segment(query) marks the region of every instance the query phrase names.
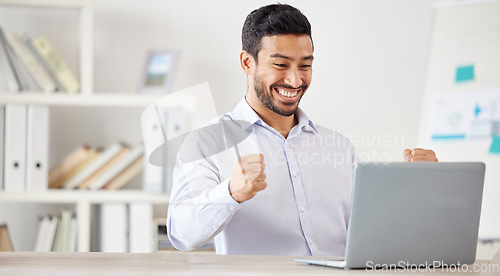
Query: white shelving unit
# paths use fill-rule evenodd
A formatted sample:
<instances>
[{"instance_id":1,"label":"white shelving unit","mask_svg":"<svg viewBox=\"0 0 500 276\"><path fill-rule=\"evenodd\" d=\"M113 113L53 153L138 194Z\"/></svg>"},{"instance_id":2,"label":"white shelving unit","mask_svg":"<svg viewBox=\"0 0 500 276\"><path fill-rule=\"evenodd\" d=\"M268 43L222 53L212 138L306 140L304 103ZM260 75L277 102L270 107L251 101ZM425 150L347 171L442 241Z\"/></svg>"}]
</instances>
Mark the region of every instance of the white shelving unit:
<instances>
[{"instance_id":1,"label":"white shelving unit","mask_svg":"<svg viewBox=\"0 0 500 276\"><path fill-rule=\"evenodd\" d=\"M72 95L61 93L46 94L39 92L28 92L12 93L0 92L0 105L14 104L43 105L53 107L83 107L98 108L102 107L119 108L144 108L160 99L163 95L128 94L118 93L94 93L92 76L93 72L93 24L92 1L88 0L0 0L0 7L8 7L12 6L24 8L75 9L79 11L79 64L81 89L80 93ZM169 204L169 194L151 194L141 190L95 191L67 190L49 190L45 192L26 192L16 193L0 191L0 203L65 204L73 204L77 215L78 227L78 252L88 252L91 248L91 236L92 206L105 203L134 203ZM175 96L170 98L168 102L162 104L162 108L183 108L189 113L194 112L196 99L188 96Z\"/></svg>"},{"instance_id":2,"label":"white shelving unit","mask_svg":"<svg viewBox=\"0 0 500 276\"><path fill-rule=\"evenodd\" d=\"M80 191L52 190L54 191L42 192L20 193L10 193L0 192L0 202L31 203L60 204L74 204L77 213L78 233L78 251L83 252L89 252L91 241L91 208L93 204L112 203L136 203L167 204L169 201L169 195L163 194L155 194L138 191L125 190L111 191Z\"/></svg>"}]
</instances>

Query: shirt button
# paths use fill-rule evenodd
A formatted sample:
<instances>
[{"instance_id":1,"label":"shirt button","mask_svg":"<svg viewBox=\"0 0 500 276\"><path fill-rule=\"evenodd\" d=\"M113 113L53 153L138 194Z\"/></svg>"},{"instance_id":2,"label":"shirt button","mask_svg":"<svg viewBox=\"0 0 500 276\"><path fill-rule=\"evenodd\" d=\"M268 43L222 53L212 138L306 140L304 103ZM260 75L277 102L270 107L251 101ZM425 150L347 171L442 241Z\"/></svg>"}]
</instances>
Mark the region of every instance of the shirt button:
<instances>
[{"instance_id":1,"label":"shirt button","mask_svg":"<svg viewBox=\"0 0 500 276\"><path fill-rule=\"evenodd\" d=\"M301 207L300 210L303 212L305 212L305 207Z\"/></svg>"},{"instance_id":2,"label":"shirt button","mask_svg":"<svg viewBox=\"0 0 500 276\"><path fill-rule=\"evenodd\" d=\"M312 240L310 240L308 241L311 246L313 244Z\"/></svg>"},{"instance_id":3,"label":"shirt button","mask_svg":"<svg viewBox=\"0 0 500 276\"><path fill-rule=\"evenodd\" d=\"M229 209L231 210L229 211L235 211L235 207L233 206L232 205Z\"/></svg>"},{"instance_id":4,"label":"shirt button","mask_svg":"<svg viewBox=\"0 0 500 276\"><path fill-rule=\"evenodd\" d=\"M297 177L298 173L297 172L293 172L293 176L296 177Z\"/></svg>"}]
</instances>

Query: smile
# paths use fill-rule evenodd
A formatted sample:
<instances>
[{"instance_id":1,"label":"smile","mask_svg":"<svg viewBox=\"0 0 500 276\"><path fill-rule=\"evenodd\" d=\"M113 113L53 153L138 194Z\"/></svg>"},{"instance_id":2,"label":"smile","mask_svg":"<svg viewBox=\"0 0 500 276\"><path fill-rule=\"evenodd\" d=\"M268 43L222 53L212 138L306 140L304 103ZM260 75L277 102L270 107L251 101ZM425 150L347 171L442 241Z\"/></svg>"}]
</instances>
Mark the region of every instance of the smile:
<instances>
[{"instance_id":1,"label":"smile","mask_svg":"<svg viewBox=\"0 0 500 276\"><path fill-rule=\"evenodd\" d=\"M285 89L280 87L281 88L275 88L276 92L282 96L289 98L294 98L299 93L300 89L292 89L294 90L289 89Z\"/></svg>"}]
</instances>

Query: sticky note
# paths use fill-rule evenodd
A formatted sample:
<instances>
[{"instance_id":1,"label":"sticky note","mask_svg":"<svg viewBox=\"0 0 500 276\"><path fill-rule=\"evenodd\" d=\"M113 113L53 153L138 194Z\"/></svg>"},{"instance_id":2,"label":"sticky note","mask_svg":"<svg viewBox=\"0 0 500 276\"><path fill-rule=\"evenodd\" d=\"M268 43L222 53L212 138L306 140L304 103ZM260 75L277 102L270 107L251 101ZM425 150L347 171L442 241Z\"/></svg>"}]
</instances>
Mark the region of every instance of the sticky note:
<instances>
[{"instance_id":1,"label":"sticky note","mask_svg":"<svg viewBox=\"0 0 500 276\"><path fill-rule=\"evenodd\" d=\"M500 136L493 136L492 139L492 143L490 147L490 153L500 154Z\"/></svg>"},{"instance_id":2,"label":"sticky note","mask_svg":"<svg viewBox=\"0 0 500 276\"><path fill-rule=\"evenodd\" d=\"M463 82L470 81L474 80L474 67L473 65L469 65L467 66L463 66L457 67L456 73L456 77L455 81L458 83Z\"/></svg>"}]
</instances>

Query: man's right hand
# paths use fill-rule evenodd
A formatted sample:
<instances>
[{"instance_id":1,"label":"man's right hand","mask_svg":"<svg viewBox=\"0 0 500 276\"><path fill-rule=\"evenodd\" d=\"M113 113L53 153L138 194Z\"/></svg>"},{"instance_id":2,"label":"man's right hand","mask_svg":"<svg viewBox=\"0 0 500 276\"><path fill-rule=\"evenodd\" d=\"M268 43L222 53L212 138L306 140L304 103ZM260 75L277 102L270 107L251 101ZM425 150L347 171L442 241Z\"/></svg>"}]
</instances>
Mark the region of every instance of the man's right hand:
<instances>
[{"instance_id":1,"label":"man's right hand","mask_svg":"<svg viewBox=\"0 0 500 276\"><path fill-rule=\"evenodd\" d=\"M264 190L267 187L267 183L265 182L266 176L264 172L265 166L263 154L251 154L249 155L241 156L235 163L233 170L232 176L229 182L229 191L231 195L236 201L240 203L248 200L255 196L257 192Z\"/></svg>"}]
</instances>

